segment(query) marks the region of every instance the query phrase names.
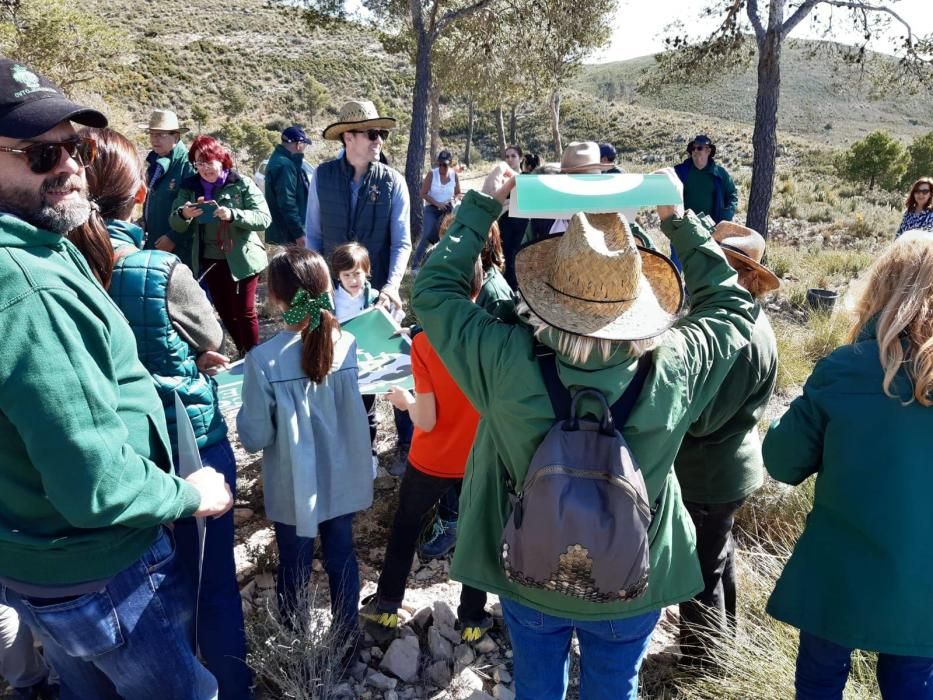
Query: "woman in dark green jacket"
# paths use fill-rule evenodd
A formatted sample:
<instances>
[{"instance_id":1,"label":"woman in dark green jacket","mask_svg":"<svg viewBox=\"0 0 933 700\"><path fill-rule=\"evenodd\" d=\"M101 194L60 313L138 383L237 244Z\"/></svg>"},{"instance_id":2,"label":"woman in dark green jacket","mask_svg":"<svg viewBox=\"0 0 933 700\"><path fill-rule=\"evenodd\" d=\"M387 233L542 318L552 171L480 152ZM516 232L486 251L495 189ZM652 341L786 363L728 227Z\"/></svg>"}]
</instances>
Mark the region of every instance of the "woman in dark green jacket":
<instances>
[{"instance_id":1,"label":"woman in dark green jacket","mask_svg":"<svg viewBox=\"0 0 933 700\"><path fill-rule=\"evenodd\" d=\"M219 142L212 137L203 135L194 139L188 155L198 174L182 181L170 219L170 225L175 231L193 236L191 266L196 277L204 277L210 292L212 302L242 356L259 341L258 320L255 308L255 298L259 275L268 264L261 233L271 224L271 216L263 194L253 182L233 169L231 156Z\"/></svg>"},{"instance_id":2,"label":"woman in dark green jacket","mask_svg":"<svg viewBox=\"0 0 933 700\"><path fill-rule=\"evenodd\" d=\"M857 320L846 343L817 365L799 397L769 431L763 445L764 464L773 478L796 486L816 473L814 504L803 531L767 605L771 616L801 629L796 678L797 698L841 698L849 671L852 648L879 652L877 675L883 699L933 699L933 603L929 594L933 573L933 471L930 467L933 437L933 234L919 232L902 236L871 268L857 308Z\"/></svg>"}]
</instances>

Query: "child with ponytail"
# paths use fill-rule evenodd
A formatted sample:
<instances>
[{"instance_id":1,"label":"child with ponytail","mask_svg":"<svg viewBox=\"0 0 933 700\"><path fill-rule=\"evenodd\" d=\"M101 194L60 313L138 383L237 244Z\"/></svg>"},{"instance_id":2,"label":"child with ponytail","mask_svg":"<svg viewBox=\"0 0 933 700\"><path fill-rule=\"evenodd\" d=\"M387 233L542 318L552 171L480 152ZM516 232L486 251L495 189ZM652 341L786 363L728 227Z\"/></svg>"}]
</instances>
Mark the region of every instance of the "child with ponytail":
<instances>
[{"instance_id":1,"label":"child with ponytail","mask_svg":"<svg viewBox=\"0 0 933 700\"><path fill-rule=\"evenodd\" d=\"M283 314L284 330L255 348L246 356L242 406L236 420L240 439L246 450L263 451L262 475L266 516L273 522L280 560L276 587L280 612L287 623L308 611L295 608L311 577L314 540L320 535L325 570L329 580L333 620L341 639L356 643L358 631L359 572L352 539L352 515L372 505L373 489L367 417L359 391L355 338L341 330L335 316L330 272L320 254L304 248L288 247L273 256L268 269L268 301Z\"/></svg>"}]
</instances>

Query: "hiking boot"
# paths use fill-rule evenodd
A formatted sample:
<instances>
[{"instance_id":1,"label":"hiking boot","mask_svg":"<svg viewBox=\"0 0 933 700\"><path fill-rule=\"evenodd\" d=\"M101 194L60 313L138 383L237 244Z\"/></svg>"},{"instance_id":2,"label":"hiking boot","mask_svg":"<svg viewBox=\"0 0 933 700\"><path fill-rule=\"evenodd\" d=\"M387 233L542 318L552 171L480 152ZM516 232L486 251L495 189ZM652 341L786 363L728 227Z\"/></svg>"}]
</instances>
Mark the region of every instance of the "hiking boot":
<instances>
[{"instance_id":1,"label":"hiking boot","mask_svg":"<svg viewBox=\"0 0 933 700\"><path fill-rule=\"evenodd\" d=\"M387 471L393 476L400 477L404 475L407 469L409 448L408 446L399 446L398 460L388 467Z\"/></svg>"},{"instance_id":2,"label":"hiking boot","mask_svg":"<svg viewBox=\"0 0 933 700\"><path fill-rule=\"evenodd\" d=\"M398 626L398 613L396 607L391 608L384 606L380 606L377 600L377 594L373 593L362 600L363 606L359 612L359 616L363 619L366 630L375 638L377 642L381 643L395 636Z\"/></svg>"},{"instance_id":3,"label":"hiking boot","mask_svg":"<svg viewBox=\"0 0 933 700\"><path fill-rule=\"evenodd\" d=\"M457 527L457 520L446 521L438 517L434 521L431 536L420 545L418 552L420 558L425 559L439 558L449 553L454 547L456 543Z\"/></svg>"},{"instance_id":4,"label":"hiking boot","mask_svg":"<svg viewBox=\"0 0 933 700\"><path fill-rule=\"evenodd\" d=\"M478 621L458 621L461 634L461 638L463 642L474 643L480 641L493 626L493 618L487 614L484 618Z\"/></svg>"}]
</instances>

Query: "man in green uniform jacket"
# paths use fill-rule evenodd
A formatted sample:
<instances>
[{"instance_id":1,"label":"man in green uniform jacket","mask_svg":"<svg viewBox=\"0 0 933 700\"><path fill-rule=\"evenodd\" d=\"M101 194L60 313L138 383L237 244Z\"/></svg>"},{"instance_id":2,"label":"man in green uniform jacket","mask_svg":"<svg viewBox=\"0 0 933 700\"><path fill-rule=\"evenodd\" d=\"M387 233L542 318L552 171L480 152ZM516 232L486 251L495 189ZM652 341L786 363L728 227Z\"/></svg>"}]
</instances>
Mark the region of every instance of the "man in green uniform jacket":
<instances>
[{"instance_id":1,"label":"man in green uniform jacket","mask_svg":"<svg viewBox=\"0 0 933 700\"><path fill-rule=\"evenodd\" d=\"M145 248L162 250L175 253L183 263L190 266L191 248L191 239L172 230L169 221L175 199L182 181L196 173L189 161L187 148L180 139L188 127L180 126L176 113L166 110L156 110L151 113L148 125L139 125L148 131L152 149L146 158L146 181L148 190L144 206L144 229L146 233Z\"/></svg>"},{"instance_id":2,"label":"man in green uniform jacket","mask_svg":"<svg viewBox=\"0 0 933 700\"><path fill-rule=\"evenodd\" d=\"M715 397L702 414L690 427L675 461L675 467L685 506L696 528L697 550L705 588L693 600L680 604L680 646L686 663L703 664L709 661L709 641L734 628L736 611L735 554L732 533L735 514L744 501L763 484L764 472L757 424L773 392L777 374L777 348L774 333L761 306L755 303L755 321L751 341L744 349ZM765 249L765 239L754 230L731 222L720 222L712 233L730 264L738 273L740 283L756 300L779 287L779 279L760 263Z\"/></svg>"},{"instance_id":3,"label":"man in green uniform jacket","mask_svg":"<svg viewBox=\"0 0 933 700\"><path fill-rule=\"evenodd\" d=\"M677 309L670 312L669 330L655 328L653 341L609 343L607 360L599 350L575 361L557 348L563 335L537 311L538 340L556 350L559 380L570 389L599 388L612 405L635 375L639 355L651 350L653 365L623 433L642 470L650 502L661 501L649 532L651 572L646 594L631 601L610 603L588 602L551 591L521 586L506 578L500 562L501 535L510 511L510 484L522 484L533 453L556 419L534 354L535 340L532 324L502 324L469 300L469 277L492 224L511 188L508 180L494 198L468 192L454 223L416 279L412 307L443 362L482 417L464 481L460 505L460 535L451 571L453 579L500 595L513 643L516 685L519 697L561 698L566 692L570 638L575 627L581 637L582 697L636 698L638 669L661 607L688 599L703 587L692 532L672 467L682 437L715 394L752 332L754 306L714 241L693 214L659 206L662 230L683 254L687 290L693 303L689 314L675 322ZM531 305L521 275L520 255L516 262L523 299ZM638 295L652 294L649 280L643 280ZM620 250L594 254L625 259ZM595 414L597 403L583 404L584 413ZM555 236L524 250L561 241ZM606 304L587 302L593 314ZM569 339L578 345L588 337L579 335Z\"/></svg>"},{"instance_id":4,"label":"man in green uniform jacket","mask_svg":"<svg viewBox=\"0 0 933 700\"><path fill-rule=\"evenodd\" d=\"M266 199L272 219L266 233L266 242L279 245L294 244L305 246L305 221L308 197L309 179L304 167L304 150L310 142L303 129L297 126L290 126L282 132L282 143L276 146L266 168L264 186Z\"/></svg>"},{"instance_id":5,"label":"man in green uniform jacket","mask_svg":"<svg viewBox=\"0 0 933 700\"><path fill-rule=\"evenodd\" d=\"M175 559L172 537L163 525L180 518L224 513L233 503L220 473L206 467L183 480L171 474L172 465L163 409L148 373L139 361L131 328L65 235L90 217L85 170L94 158L94 141L79 138L71 121L105 128L104 115L68 101L53 84L19 64L0 59L0 324L4 340L0 365L0 596L38 636L65 689L83 697L123 697L145 700L173 697L215 699L217 682L197 660L192 645L193 593Z\"/></svg>"}]
</instances>

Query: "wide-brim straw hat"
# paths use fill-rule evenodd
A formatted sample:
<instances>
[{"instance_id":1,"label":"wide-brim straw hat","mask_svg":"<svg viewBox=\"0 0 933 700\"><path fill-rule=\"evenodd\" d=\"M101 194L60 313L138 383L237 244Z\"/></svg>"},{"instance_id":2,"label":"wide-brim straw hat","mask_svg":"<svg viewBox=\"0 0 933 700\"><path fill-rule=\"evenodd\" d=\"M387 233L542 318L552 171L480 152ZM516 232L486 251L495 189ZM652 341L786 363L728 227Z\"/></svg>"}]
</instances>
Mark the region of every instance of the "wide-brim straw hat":
<instances>
[{"instance_id":1,"label":"wide-brim straw hat","mask_svg":"<svg viewBox=\"0 0 933 700\"><path fill-rule=\"evenodd\" d=\"M173 111L157 109L153 111L150 116L148 124L138 124L139 129L149 131L172 132L184 133L188 131L188 127L180 124L177 116Z\"/></svg>"},{"instance_id":2,"label":"wide-brim straw hat","mask_svg":"<svg viewBox=\"0 0 933 700\"><path fill-rule=\"evenodd\" d=\"M594 142L570 142L563 151L560 166L560 172L567 174L600 173L613 167L612 163L602 163L599 145Z\"/></svg>"},{"instance_id":3,"label":"wide-brim straw hat","mask_svg":"<svg viewBox=\"0 0 933 700\"><path fill-rule=\"evenodd\" d=\"M515 264L519 290L532 312L556 329L583 336L620 341L647 339L661 334L674 324L683 305L684 291L682 279L672 261L662 254L638 246L624 217L619 214L591 214L577 213L571 219L565 233L547 238L522 248L517 255Z\"/></svg>"},{"instance_id":4,"label":"wide-brim straw hat","mask_svg":"<svg viewBox=\"0 0 933 700\"><path fill-rule=\"evenodd\" d=\"M325 128L323 132L323 138L327 140L340 140L340 134L350 130L359 130L372 128L381 129L395 129L397 121L393 118L380 116L372 101L353 100L344 104L340 109L338 121Z\"/></svg>"},{"instance_id":5,"label":"wide-brim straw hat","mask_svg":"<svg viewBox=\"0 0 933 700\"><path fill-rule=\"evenodd\" d=\"M754 229L729 221L722 221L714 227L713 238L720 246L727 258L752 268L760 281L761 294L777 290L780 286L780 279L768 268L760 262L763 257L766 243L763 237Z\"/></svg>"}]
</instances>

